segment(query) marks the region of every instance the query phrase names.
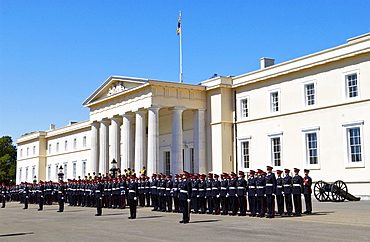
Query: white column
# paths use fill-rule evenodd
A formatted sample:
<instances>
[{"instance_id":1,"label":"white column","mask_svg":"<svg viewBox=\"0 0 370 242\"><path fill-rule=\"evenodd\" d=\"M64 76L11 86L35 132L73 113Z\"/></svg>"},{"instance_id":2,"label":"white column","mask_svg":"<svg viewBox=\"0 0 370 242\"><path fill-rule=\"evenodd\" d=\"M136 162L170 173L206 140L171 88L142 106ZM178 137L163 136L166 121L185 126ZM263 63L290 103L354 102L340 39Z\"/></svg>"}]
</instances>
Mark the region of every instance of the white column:
<instances>
[{"instance_id":1,"label":"white column","mask_svg":"<svg viewBox=\"0 0 370 242\"><path fill-rule=\"evenodd\" d=\"M194 172L197 173L202 173L204 174L208 172L207 168L206 159L206 154L205 131L205 109L199 109L194 111L194 127L193 131L194 153Z\"/></svg>"},{"instance_id":2,"label":"white column","mask_svg":"<svg viewBox=\"0 0 370 242\"><path fill-rule=\"evenodd\" d=\"M171 156L171 160L170 169L172 174L180 174L183 170L182 147L183 149L183 139L182 118L182 114L185 109L184 107L173 107L172 110L172 141Z\"/></svg>"},{"instance_id":3,"label":"white column","mask_svg":"<svg viewBox=\"0 0 370 242\"><path fill-rule=\"evenodd\" d=\"M117 116L115 116L111 118L110 133L109 137L110 141L109 140L110 146L109 152L110 150L109 158L109 162L111 162L114 158L117 162L117 167L121 168L120 149L120 131L121 121L121 117Z\"/></svg>"},{"instance_id":4,"label":"white column","mask_svg":"<svg viewBox=\"0 0 370 242\"><path fill-rule=\"evenodd\" d=\"M147 169L147 175L150 176L154 173L158 173L159 150L159 110L162 106L152 105L148 110L148 144Z\"/></svg>"},{"instance_id":5,"label":"white column","mask_svg":"<svg viewBox=\"0 0 370 242\"><path fill-rule=\"evenodd\" d=\"M132 138L133 138L131 129L133 113L126 113L122 116L123 120L121 130L121 140L122 144L121 157L121 171L130 167L132 167L131 156L132 158L132 150L131 148L133 143Z\"/></svg>"},{"instance_id":6,"label":"white column","mask_svg":"<svg viewBox=\"0 0 370 242\"><path fill-rule=\"evenodd\" d=\"M91 173L92 175L94 171L95 172L97 176L99 172L99 131L100 123L95 121L91 123L91 159L90 166Z\"/></svg>"},{"instance_id":7,"label":"white column","mask_svg":"<svg viewBox=\"0 0 370 242\"><path fill-rule=\"evenodd\" d=\"M109 171L109 128L110 120L108 119L104 119L99 123L101 123L100 132L100 147L99 172L104 176L106 172L107 174Z\"/></svg>"},{"instance_id":8,"label":"white column","mask_svg":"<svg viewBox=\"0 0 370 242\"><path fill-rule=\"evenodd\" d=\"M134 166L137 176L141 170L145 160L145 134L146 136L145 128L146 130L145 123L145 110L140 109L135 112L136 121L135 132L135 168Z\"/></svg>"}]
</instances>

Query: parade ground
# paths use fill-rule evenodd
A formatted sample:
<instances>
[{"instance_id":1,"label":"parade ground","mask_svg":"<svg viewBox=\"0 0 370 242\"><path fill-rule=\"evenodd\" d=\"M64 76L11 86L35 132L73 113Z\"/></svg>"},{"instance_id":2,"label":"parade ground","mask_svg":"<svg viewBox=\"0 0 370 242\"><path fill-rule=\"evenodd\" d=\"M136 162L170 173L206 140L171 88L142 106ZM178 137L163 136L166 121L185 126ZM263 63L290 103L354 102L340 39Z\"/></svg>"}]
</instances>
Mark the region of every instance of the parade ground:
<instances>
[{"instance_id":1,"label":"parade ground","mask_svg":"<svg viewBox=\"0 0 370 242\"><path fill-rule=\"evenodd\" d=\"M5 208L0 210L1 225L0 230L0 241L107 241L111 240L124 241L265 241L295 241L299 240L310 241L370 241L370 199L357 202L343 202L339 203L327 202L319 202L313 200L313 214L300 217L286 217L277 216L273 219L199 214L192 214L190 224L179 224L182 214L174 213L152 212L150 208L138 208L138 217L134 220L128 220L129 209L103 209L103 215L99 217L94 216L96 209L92 208L66 206L64 213L57 213L58 205L45 205L43 211L38 211L38 205L31 204L28 210L23 210L23 205L16 202L7 203Z\"/></svg>"}]
</instances>

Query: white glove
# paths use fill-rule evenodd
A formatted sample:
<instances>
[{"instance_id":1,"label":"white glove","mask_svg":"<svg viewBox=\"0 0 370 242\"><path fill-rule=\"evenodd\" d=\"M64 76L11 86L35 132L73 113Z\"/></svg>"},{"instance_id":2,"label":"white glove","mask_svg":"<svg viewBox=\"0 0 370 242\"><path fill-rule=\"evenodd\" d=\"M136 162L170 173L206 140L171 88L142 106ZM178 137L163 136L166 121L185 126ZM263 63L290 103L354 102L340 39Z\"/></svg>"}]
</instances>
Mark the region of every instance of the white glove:
<instances>
[{"instance_id":1,"label":"white glove","mask_svg":"<svg viewBox=\"0 0 370 242\"><path fill-rule=\"evenodd\" d=\"M236 197L239 197L237 196L239 195L235 194Z\"/></svg>"},{"instance_id":2,"label":"white glove","mask_svg":"<svg viewBox=\"0 0 370 242\"><path fill-rule=\"evenodd\" d=\"M266 197L266 194L264 194L264 197Z\"/></svg>"},{"instance_id":3,"label":"white glove","mask_svg":"<svg viewBox=\"0 0 370 242\"><path fill-rule=\"evenodd\" d=\"M26 196L27 199L30 197Z\"/></svg>"},{"instance_id":4,"label":"white glove","mask_svg":"<svg viewBox=\"0 0 370 242\"><path fill-rule=\"evenodd\" d=\"M201 196L197 195L198 198Z\"/></svg>"},{"instance_id":5,"label":"white glove","mask_svg":"<svg viewBox=\"0 0 370 242\"><path fill-rule=\"evenodd\" d=\"M219 196L221 195L216 195L217 198L221 197Z\"/></svg>"},{"instance_id":6,"label":"white glove","mask_svg":"<svg viewBox=\"0 0 370 242\"><path fill-rule=\"evenodd\" d=\"M229 197L229 194L227 192L226 197Z\"/></svg>"},{"instance_id":7,"label":"white glove","mask_svg":"<svg viewBox=\"0 0 370 242\"><path fill-rule=\"evenodd\" d=\"M62 200L64 200L64 197L61 197Z\"/></svg>"},{"instance_id":8,"label":"white glove","mask_svg":"<svg viewBox=\"0 0 370 242\"><path fill-rule=\"evenodd\" d=\"M276 196L274 195L276 194L272 193L273 196Z\"/></svg>"},{"instance_id":9,"label":"white glove","mask_svg":"<svg viewBox=\"0 0 370 242\"><path fill-rule=\"evenodd\" d=\"M187 202L190 203L191 201L191 199L187 199Z\"/></svg>"},{"instance_id":10,"label":"white glove","mask_svg":"<svg viewBox=\"0 0 370 242\"><path fill-rule=\"evenodd\" d=\"M207 196L203 197L206 198L207 198Z\"/></svg>"},{"instance_id":11,"label":"white glove","mask_svg":"<svg viewBox=\"0 0 370 242\"><path fill-rule=\"evenodd\" d=\"M137 199L137 197L134 197L135 202Z\"/></svg>"}]
</instances>

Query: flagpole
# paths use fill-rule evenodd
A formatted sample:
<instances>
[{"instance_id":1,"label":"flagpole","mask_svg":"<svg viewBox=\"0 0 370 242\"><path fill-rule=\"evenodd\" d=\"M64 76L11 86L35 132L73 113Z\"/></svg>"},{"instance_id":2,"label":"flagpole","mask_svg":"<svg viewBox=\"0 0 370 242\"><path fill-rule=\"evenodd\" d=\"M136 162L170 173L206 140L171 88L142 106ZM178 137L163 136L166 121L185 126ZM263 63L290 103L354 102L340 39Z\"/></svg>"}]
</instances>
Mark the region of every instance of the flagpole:
<instances>
[{"instance_id":1,"label":"flagpole","mask_svg":"<svg viewBox=\"0 0 370 242\"><path fill-rule=\"evenodd\" d=\"M179 12L179 17L180 25L181 25L179 34L180 40L180 69L179 82L182 83L183 83L183 72L182 68L183 70L182 63L182 22L181 24L182 20L182 11Z\"/></svg>"}]
</instances>

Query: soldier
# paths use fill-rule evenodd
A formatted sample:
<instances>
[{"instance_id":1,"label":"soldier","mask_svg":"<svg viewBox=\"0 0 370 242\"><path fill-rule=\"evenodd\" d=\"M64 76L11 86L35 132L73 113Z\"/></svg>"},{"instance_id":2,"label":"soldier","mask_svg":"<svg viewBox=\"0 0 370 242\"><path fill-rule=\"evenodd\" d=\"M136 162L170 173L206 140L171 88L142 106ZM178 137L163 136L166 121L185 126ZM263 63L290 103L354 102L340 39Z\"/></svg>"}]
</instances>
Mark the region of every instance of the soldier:
<instances>
[{"instance_id":1,"label":"soldier","mask_svg":"<svg viewBox=\"0 0 370 242\"><path fill-rule=\"evenodd\" d=\"M258 214L257 217L261 217L261 218L265 216L265 196L264 198L265 192L265 180L264 173L262 170L258 169L256 182L256 186L257 204L257 210Z\"/></svg>"},{"instance_id":2,"label":"soldier","mask_svg":"<svg viewBox=\"0 0 370 242\"><path fill-rule=\"evenodd\" d=\"M166 175L162 174L159 176L160 180L158 181L157 188L158 193L158 197L159 205L158 203L159 209L158 211L165 212L165 195L164 197L165 191L165 185L166 187L165 180L165 176Z\"/></svg>"},{"instance_id":3,"label":"soldier","mask_svg":"<svg viewBox=\"0 0 370 242\"><path fill-rule=\"evenodd\" d=\"M276 178L274 173L272 173L273 168L271 166L267 166L267 175L265 179L266 183L265 192L266 196L267 206L268 210L266 218L274 218L275 214L274 203L275 205L275 199L274 201L276 190Z\"/></svg>"},{"instance_id":4,"label":"soldier","mask_svg":"<svg viewBox=\"0 0 370 242\"><path fill-rule=\"evenodd\" d=\"M249 174L248 183L248 200L250 213L249 216L251 217L255 217L256 215L256 208L257 204L256 199L256 183L255 172L254 170L250 170Z\"/></svg>"},{"instance_id":5,"label":"soldier","mask_svg":"<svg viewBox=\"0 0 370 242\"><path fill-rule=\"evenodd\" d=\"M166 200L167 208L166 212L172 212L172 191L173 185L172 176L170 175L168 175L166 179L166 186L165 195L164 193Z\"/></svg>"},{"instance_id":6,"label":"soldier","mask_svg":"<svg viewBox=\"0 0 370 242\"><path fill-rule=\"evenodd\" d=\"M97 176L94 188L94 191L96 203L97 213L96 212L95 216L101 216L102 214L103 201L104 191L104 186L101 182L101 179L98 177Z\"/></svg>"},{"instance_id":7,"label":"soldier","mask_svg":"<svg viewBox=\"0 0 370 242\"><path fill-rule=\"evenodd\" d=\"M199 202L199 206L200 212L201 214L205 214L206 208L206 197L205 193L206 189L206 183L205 179L206 175L204 174L203 173L200 177L200 179L198 187L198 193L197 197Z\"/></svg>"},{"instance_id":8,"label":"soldier","mask_svg":"<svg viewBox=\"0 0 370 242\"><path fill-rule=\"evenodd\" d=\"M277 173L276 184L276 191L277 209L277 214L282 215L283 215L284 209L284 204L283 187L283 179L281 176L282 171L281 170L277 170L276 173Z\"/></svg>"},{"instance_id":9,"label":"soldier","mask_svg":"<svg viewBox=\"0 0 370 242\"><path fill-rule=\"evenodd\" d=\"M136 181L135 180L135 176L131 175L133 176L130 176L130 181L127 185L127 189L128 193L127 194L128 204L130 208L130 217L127 218L129 219L136 219L136 213L137 201L139 192L138 189L138 185Z\"/></svg>"},{"instance_id":10,"label":"soldier","mask_svg":"<svg viewBox=\"0 0 370 242\"><path fill-rule=\"evenodd\" d=\"M229 193L228 195L230 204L230 207L231 213L228 215L232 216L236 216L237 214L236 194L237 181L237 177L235 173L233 172L230 174L232 175L232 179L229 181L229 185L228 189Z\"/></svg>"},{"instance_id":11,"label":"soldier","mask_svg":"<svg viewBox=\"0 0 370 242\"><path fill-rule=\"evenodd\" d=\"M180 204L183 215L183 217L181 221L178 222L180 223L185 223L183 224L189 223L190 219L190 206L192 190L191 183L188 179L189 174L186 172L184 172L182 181L180 182L179 187L180 191L179 196Z\"/></svg>"},{"instance_id":12,"label":"soldier","mask_svg":"<svg viewBox=\"0 0 370 242\"><path fill-rule=\"evenodd\" d=\"M24 203L24 208L22 209L28 209L29 198L30 194L30 188L28 183L26 182L24 185L23 192L22 194Z\"/></svg>"},{"instance_id":13,"label":"soldier","mask_svg":"<svg viewBox=\"0 0 370 242\"><path fill-rule=\"evenodd\" d=\"M293 207L292 200L292 194L291 196L292 190L292 177L289 175L290 171L289 169L285 169L284 172L285 172L285 176L283 180L284 194L285 201L286 207L286 215L287 215L291 216L292 214Z\"/></svg>"},{"instance_id":14,"label":"soldier","mask_svg":"<svg viewBox=\"0 0 370 242\"><path fill-rule=\"evenodd\" d=\"M212 187L212 192L213 202L214 210L213 215L219 215L220 213L220 193L219 195L220 191L221 184L219 180L219 175L215 174L214 173L214 177Z\"/></svg>"},{"instance_id":15,"label":"soldier","mask_svg":"<svg viewBox=\"0 0 370 242\"><path fill-rule=\"evenodd\" d=\"M158 209L158 197L157 182L158 184L157 176L156 174L152 174L152 179L150 183L150 193L153 207L152 211L157 211Z\"/></svg>"},{"instance_id":16,"label":"soldier","mask_svg":"<svg viewBox=\"0 0 370 242\"><path fill-rule=\"evenodd\" d=\"M45 187L43 182L41 181L39 182L38 191L38 195L37 195L39 202L39 207L38 211L44 210L43 209L44 201L44 197Z\"/></svg>"},{"instance_id":17,"label":"soldier","mask_svg":"<svg viewBox=\"0 0 370 242\"><path fill-rule=\"evenodd\" d=\"M119 205L121 209L125 209L126 205L126 192L127 188L126 177L124 174L121 178L121 181L119 182L120 194L119 201Z\"/></svg>"},{"instance_id":18,"label":"soldier","mask_svg":"<svg viewBox=\"0 0 370 242\"><path fill-rule=\"evenodd\" d=\"M220 199L220 203L221 207L220 209L221 215L227 215L228 213L228 208L227 197L226 197L228 193L228 186L229 184L228 179L228 175L225 173L224 172L221 176L220 189L219 195Z\"/></svg>"},{"instance_id":19,"label":"soldier","mask_svg":"<svg viewBox=\"0 0 370 242\"><path fill-rule=\"evenodd\" d=\"M207 202L207 206L208 210L207 214L212 214L213 210L213 205L212 190L213 178L213 174L211 173L209 173L207 177L206 186L206 194L205 194Z\"/></svg>"},{"instance_id":20,"label":"soldier","mask_svg":"<svg viewBox=\"0 0 370 242\"><path fill-rule=\"evenodd\" d=\"M311 172L307 169L304 169L304 172L305 176L303 179L303 191L305 200L306 210L304 213L305 214L311 214L312 212L312 205L311 196L312 190L311 188L312 184L312 180L310 176L309 178L309 172Z\"/></svg>"},{"instance_id":21,"label":"soldier","mask_svg":"<svg viewBox=\"0 0 370 242\"><path fill-rule=\"evenodd\" d=\"M145 184L144 189L144 205L146 206L146 207L150 207L150 184L149 177L147 176L145 176L144 183ZM146 201L146 205L145 204L145 200Z\"/></svg>"},{"instance_id":22,"label":"soldier","mask_svg":"<svg viewBox=\"0 0 370 242\"><path fill-rule=\"evenodd\" d=\"M192 185L192 194L191 198L192 202L192 206L194 210L193 213L199 213L199 196L198 192L199 186L199 181L197 176L195 174L192 178L191 187Z\"/></svg>"},{"instance_id":23,"label":"soldier","mask_svg":"<svg viewBox=\"0 0 370 242\"><path fill-rule=\"evenodd\" d=\"M238 215L239 216L246 216L246 198L247 190L246 192L247 187L247 183L245 179L244 180L245 175L243 171L239 171L239 178L237 182L237 185L236 196L238 199L238 201L240 212Z\"/></svg>"},{"instance_id":24,"label":"soldier","mask_svg":"<svg viewBox=\"0 0 370 242\"><path fill-rule=\"evenodd\" d=\"M113 179L112 188L112 203L113 209L116 209L119 205L120 186L119 181L118 183L117 178L115 178Z\"/></svg>"},{"instance_id":25,"label":"soldier","mask_svg":"<svg viewBox=\"0 0 370 242\"><path fill-rule=\"evenodd\" d=\"M2 207L0 208L5 208L6 204L6 201L7 189L4 182L3 182L1 186L0 187L0 195L2 203Z\"/></svg>"},{"instance_id":26,"label":"soldier","mask_svg":"<svg viewBox=\"0 0 370 242\"><path fill-rule=\"evenodd\" d=\"M59 185L58 188L58 198L59 210L56 212L63 212L64 210L64 205L66 192L66 188L65 183L61 180Z\"/></svg>"},{"instance_id":27,"label":"soldier","mask_svg":"<svg viewBox=\"0 0 370 242\"><path fill-rule=\"evenodd\" d=\"M301 195L303 192L303 180L299 173L300 170L298 168L294 168L294 171L295 175L293 178L293 185L292 189L293 199L295 211L295 216L301 216L302 210L302 206Z\"/></svg>"},{"instance_id":28,"label":"soldier","mask_svg":"<svg viewBox=\"0 0 370 242\"><path fill-rule=\"evenodd\" d=\"M177 174L175 174L175 177L173 185L173 194L174 208L173 212L176 213L180 212L180 208L179 197L179 188L178 188L180 181L180 176Z\"/></svg>"}]
</instances>

